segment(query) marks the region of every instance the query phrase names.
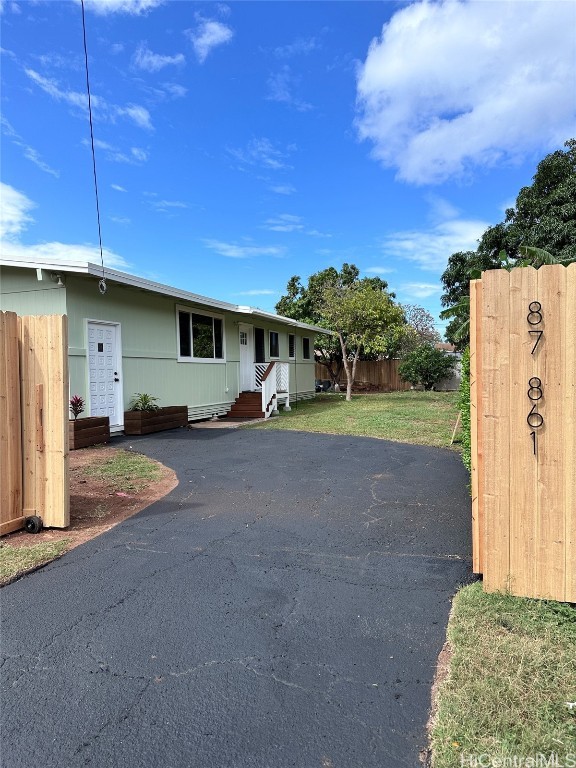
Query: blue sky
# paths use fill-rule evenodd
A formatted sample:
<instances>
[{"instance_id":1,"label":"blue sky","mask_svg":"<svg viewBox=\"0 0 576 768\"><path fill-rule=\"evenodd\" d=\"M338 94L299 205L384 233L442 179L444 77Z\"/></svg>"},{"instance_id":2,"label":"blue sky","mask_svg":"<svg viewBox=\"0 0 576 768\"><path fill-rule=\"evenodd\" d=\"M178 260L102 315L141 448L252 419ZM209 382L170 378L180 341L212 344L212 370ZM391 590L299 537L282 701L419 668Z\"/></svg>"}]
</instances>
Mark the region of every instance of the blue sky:
<instances>
[{"instance_id":1,"label":"blue sky","mask_svg":"<svg viewBox=\"0 0 576 768\"><path fill-rule=\"evenodd\" d=\"M437 316L440 309L440 276L452 252L474 248L485 227L501 221L522 186L530 183L538 162L576 133L576 3L552 0L499 2L266 2L198 3L174 0L85 0L103 240L108 265L212 297L272 310L290 278L351 261L366 275L382 275L401 302L421 304ZM2 0L2 252L32 259L39 255L99 261L82 39L81 8L77 0Z\"/></svg>"}]
</instances>

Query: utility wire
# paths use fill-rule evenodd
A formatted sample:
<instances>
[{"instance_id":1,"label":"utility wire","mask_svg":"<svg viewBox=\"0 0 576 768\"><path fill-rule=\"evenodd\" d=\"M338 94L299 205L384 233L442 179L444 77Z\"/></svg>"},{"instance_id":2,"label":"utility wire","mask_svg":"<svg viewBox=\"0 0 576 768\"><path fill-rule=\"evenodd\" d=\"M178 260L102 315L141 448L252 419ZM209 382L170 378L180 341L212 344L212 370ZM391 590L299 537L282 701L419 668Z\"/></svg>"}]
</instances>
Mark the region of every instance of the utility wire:
<instances>
[{"instance_id":1,"label":"utility wire","mask_svg":"<svg viewBox=\"0 0 576 768\"><path fill-rule=\"evenodd\" d=\"M83 36L83 40L85 59L86 85L88 98L88 106L93 167L93 172L97 218L100 255L102 270L102 278L99 284L99 289L102 294L106 293L106 288L102 241L99 199L95 153L93 124L91 100L87 45L86 34L85 13L84 0L81 1Z\"/></svg>"}]
</instances>

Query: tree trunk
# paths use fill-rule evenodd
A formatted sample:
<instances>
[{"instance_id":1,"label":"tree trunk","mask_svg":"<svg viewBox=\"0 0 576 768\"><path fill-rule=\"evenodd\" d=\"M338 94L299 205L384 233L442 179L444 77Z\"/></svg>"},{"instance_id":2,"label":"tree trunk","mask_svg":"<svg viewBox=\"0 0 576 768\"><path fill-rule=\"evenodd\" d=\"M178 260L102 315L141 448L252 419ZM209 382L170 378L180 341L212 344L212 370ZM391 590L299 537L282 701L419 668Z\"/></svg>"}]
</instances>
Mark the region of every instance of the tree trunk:
<instances>
[{"instance_id":1,"label":"tree trunk","mask_svg":"<svg viewBox=\"0 0 576 768\"><path fill-rule=\"evenodd\" d=\"M359 357L360 351L360 346L358 346L354 355L351 370L350 369L349 362L347 368L347 389L346 400L351 402L352 396L352 388L355 378L357 362Z\"/></svg>"},{"instance_id":2,"label":"tree trunk","mask_svg":"<svg viewBox=\"0 0 576 768\"><path fill-rule=\"evenodd\" d=\"M339 338L342 350L343 359L343 363L346 375L347 381L347 387L346 400L349 401L351 400L352 377L352 373L350 363L347 358L347 351L346 344L341 333L339 333Z\"/></svg>"}]
</instances>

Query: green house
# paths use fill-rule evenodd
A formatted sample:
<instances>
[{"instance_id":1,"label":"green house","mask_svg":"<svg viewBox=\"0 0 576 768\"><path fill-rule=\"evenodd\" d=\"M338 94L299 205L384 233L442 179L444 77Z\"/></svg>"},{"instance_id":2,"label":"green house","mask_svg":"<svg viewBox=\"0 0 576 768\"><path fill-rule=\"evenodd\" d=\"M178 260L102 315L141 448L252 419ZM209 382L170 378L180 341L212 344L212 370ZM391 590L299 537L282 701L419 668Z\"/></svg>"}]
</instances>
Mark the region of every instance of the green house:
<instances>
[{"instance_id":1,"label":"green house","mask_svg":"<svg viewBox=\"0 0 576 768\"><path fill-rule=\"evenodd\" d=\"M0 261L0 309L24 315L64 314L68 315L70 394L80 394L88 404L88 414L109 416L112 431L122 431L124 414L134 393L146 393L158 398L158 405L187 405L190 421L226 415L243 392L262 392L262 412L268 417L282 402L288 410L291 402L312 397L315 392L314 337L325 330L257 309L216 300L107 268L102 283L102 268L92 263L40 260L32 262L3 257Z\"/></svg>"}]
</instances>

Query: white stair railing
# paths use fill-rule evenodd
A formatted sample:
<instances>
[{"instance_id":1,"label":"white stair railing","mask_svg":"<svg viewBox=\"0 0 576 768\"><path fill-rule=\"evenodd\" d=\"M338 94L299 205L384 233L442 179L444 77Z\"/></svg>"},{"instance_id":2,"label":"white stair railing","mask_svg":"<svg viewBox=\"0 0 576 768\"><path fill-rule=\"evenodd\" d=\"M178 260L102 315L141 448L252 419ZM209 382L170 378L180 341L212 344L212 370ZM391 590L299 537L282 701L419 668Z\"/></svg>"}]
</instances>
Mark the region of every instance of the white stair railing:
<instances>
[{"instance_id":1,"label":"white stair railing","mask_svg":"<svg viewBox=\"0 0 576 768\"><path fill-rule=\"evenodd\" d=\"M266 372L268 367L268 363L255 363L255 389L260 389L262 386L262 379Z\"/></svg>"},{"instance_id":2,"label":"white stair railing","mask_svg":"<svg viewBox=\"0 0 576 768\"><path fill-rule=\"evenodd\" d=\"M269 418L272 413L277 411L277 401L276 373L275 369L276 363L270 362L267 367L261 378L262 394L262 410L265 419Z\"/></svg>"}]
</instances>

